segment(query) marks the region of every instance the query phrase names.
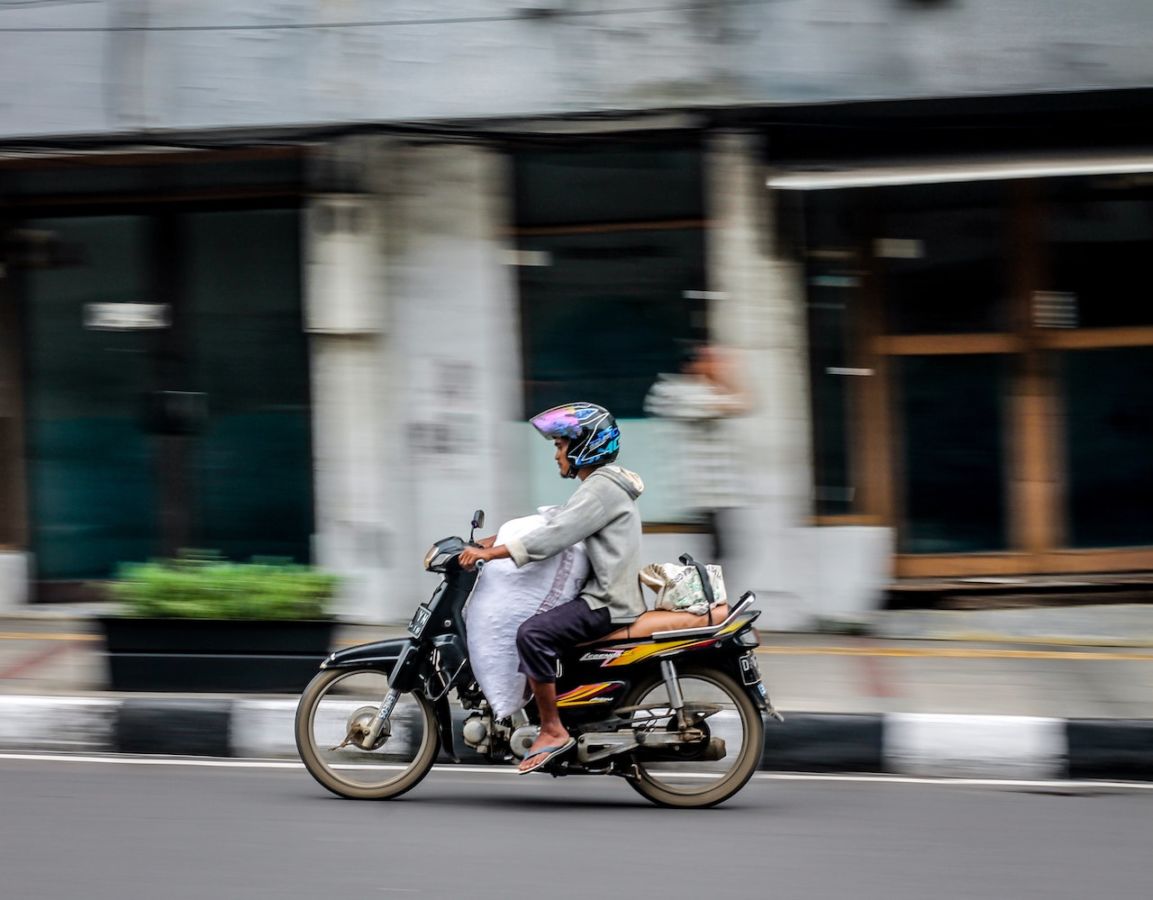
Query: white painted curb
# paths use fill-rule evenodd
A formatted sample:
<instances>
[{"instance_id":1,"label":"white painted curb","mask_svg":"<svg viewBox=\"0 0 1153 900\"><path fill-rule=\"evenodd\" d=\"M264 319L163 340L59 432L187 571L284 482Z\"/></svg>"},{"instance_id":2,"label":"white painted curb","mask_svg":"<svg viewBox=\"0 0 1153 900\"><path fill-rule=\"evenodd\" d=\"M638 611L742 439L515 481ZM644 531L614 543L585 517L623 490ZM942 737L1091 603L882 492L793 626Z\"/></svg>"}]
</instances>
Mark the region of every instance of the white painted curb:
<instances>
[{"instance_id":1,"label":"white painted curb","mask_svg":"<svg viewBox=\"0 0 1153 900\"><path fill-rule=\"evenodd\" d=\"M240 757L271 758L297 758L294 734L296 700L254 700L242 699L233 703L231 725L231 742L233 755Z\"/></svg>"},{"instance_id":2,"label":"white painted curb","mask_svg":"<svg viewBox=\"0 0 1153 900\"><path fill-rule=\"evenodd\" d=\"M883 757L888 772L913 776L1043 779L1063 777L1067 748L1064 720L1035 717L890 713L884 716Z\"/></svg>"},{"instance_id":3,"label":"white painted curb","mask_svg":"<svg viewBox=\"0 0 1153 900\"><path fill-rule=\"evenodd\" d=\"M58 751L97 752L114 750L114 724L121 703L116 699L13 695L0 697L0 749L36 749Z\"/></svg>"}]
</instances>

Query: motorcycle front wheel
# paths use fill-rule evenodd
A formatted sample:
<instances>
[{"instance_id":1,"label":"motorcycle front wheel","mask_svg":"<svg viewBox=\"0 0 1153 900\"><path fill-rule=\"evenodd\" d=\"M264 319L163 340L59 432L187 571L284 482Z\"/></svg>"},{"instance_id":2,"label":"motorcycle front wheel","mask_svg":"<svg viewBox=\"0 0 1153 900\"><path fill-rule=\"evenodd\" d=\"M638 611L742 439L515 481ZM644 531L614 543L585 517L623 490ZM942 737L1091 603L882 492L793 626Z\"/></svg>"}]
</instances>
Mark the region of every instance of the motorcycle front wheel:
<instances>
[{"instance_id":1,"label":"motorcycle front wheel","mask_svg":"<svg viewBox=\"0 0 1153 900\"><path fill-rule=\"evenodd\" d=\"M764 723L759 710L742 687L725 673L705 667L686 668L680 671L678 679L686 711L691 715L695 712L702 716L698 725L706 734L705 740L649 753L640 750L636 755L634 776L627 780L636 791L658 805L682 808L701 808L714 806L727 800L743 787L759 767L763 751ZM636 732L668 732L677 730L676 714L670 702L665 684L658 673L635 684L622 705L633 710L629 714Z\"/></svg>"},{"instance_id":2,"label":"motorcycle front wheel","mask_svg":"<svg viewBox=\"0 0 1153 900\"><path fill-rule=\"evenodd\" d=\"M372 746L368 746L367 732L390 685L384 672L367 669L339 669L320 672L305 689L298 704L295 726L297 748L307 770L320 784L337 795L352 799L393 799L413 788L426 776L435 761L438 747L438 730L431 702L421 694L402 694L387 725Z\"/></svg>"}]
</instances>

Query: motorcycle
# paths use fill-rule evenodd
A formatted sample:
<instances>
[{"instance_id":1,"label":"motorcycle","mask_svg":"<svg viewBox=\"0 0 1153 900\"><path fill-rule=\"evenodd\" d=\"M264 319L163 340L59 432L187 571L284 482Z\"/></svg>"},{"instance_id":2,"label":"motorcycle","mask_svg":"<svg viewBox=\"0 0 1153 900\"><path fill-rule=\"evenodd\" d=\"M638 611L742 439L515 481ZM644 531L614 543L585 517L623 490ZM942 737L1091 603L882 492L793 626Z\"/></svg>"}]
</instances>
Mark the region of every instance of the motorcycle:
<instances>
[{"instance_id":1,"label":"motorcycle","mask_svg":"<svg viewBox=\"0 0 1153 900\"><path fill-rule=\"evenodd\" d=\"M558 662L557 701L563 724L577 741L572 751L541 768L554 776L593 774L619 776L644 797L663 807L698 808L721 804L742 788L761 764L765 714L784 721L772 706L758 670L755 595L748 591L720 622L620 639L611 637L571 648ZM392 799L412 789L430 772L440 750L457 763L450 695L454 691L465 715L460 731L464 743L490 763L518 764L540 733L535 705L498 721L473 676L469 660L464 610L482 566L466 572L457 561L467 542L456 536L436 541L424 558L424 568L443 577L429 600L418 606L407 628L407 637L364 644L331 653L300 697L295 722L297 749L309 773L330 792L351 799ZM473 516L468 546L485 520L480 509Z\"/></svg>"}]
</instances>

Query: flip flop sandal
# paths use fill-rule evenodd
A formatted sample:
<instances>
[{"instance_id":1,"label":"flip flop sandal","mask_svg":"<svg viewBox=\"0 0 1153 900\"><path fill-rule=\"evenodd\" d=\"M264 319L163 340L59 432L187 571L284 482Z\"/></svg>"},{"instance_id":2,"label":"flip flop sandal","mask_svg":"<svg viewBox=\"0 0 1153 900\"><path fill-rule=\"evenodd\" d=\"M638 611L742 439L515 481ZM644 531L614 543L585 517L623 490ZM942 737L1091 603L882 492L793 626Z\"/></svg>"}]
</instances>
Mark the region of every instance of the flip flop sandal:
<instances>
[{"instance_id":1,"label":"flip flop sandal","mask_svg":"<svg viewBox=\"0 0 1153 900\"><path fill-rule=\"evenodd\" d=\"M530 760L534 761L533 765L526 769L518 768L517 773L521 775L529 774L544 768L548 763L571 750L576 744L575 738L570 738L564 744L547 746L526 756L522 762Z\"/></svg>"}]
</instances>

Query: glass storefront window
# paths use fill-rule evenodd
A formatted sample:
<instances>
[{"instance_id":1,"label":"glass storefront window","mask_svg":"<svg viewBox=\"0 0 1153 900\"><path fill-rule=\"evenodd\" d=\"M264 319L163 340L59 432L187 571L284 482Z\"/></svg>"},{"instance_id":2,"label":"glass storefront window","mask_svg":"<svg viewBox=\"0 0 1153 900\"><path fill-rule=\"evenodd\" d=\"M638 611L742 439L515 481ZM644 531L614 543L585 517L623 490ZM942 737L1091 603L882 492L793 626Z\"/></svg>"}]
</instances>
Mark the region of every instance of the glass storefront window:
<instances>
[{"instance_id":1,"label":"glass storefront window","mask_svg":"<svg viewBox=\"0 0 1153 900\"><path fill-rule=\"evenodd\" d=\"M1043 289L1052 296L1061 298L1066 311L1058 327L1099 328L1153 325L1153 197L1146 193L1115 190L1110 193L1092 191L1083 185L1076 194L1072 184L1061 190L1053 189L1052 203L1045 218L1045 258L1048 266Z\"/></svg>"},{"instance_id":2,"label":"glass storefront window","mask_svg":"<svg viewBox=\"0 0 1153 900\"><path fill-rule=\"evenodd\" d=\"M61 248L57 263L27 270L23 277L27 346L27 434L32 540L39 581L71 581L110 576L119 563L153 558L174 542L243 559L257 554L308 560L312 527L312 478L307 340L301 326L299 214L294 208L40 219L23 223L21 229ZM144 316L143 309L163 310L161 317Z\"/></svg>"},{"instance_id":3,"label":"glass storefront window","mask_svg":"<svg viewBox=\"0 0 1153 900\"><path fill-rule=\"evenodd\" d=\"M159 524L156 472L150 438L141 427L142 399L152 380L154 332L144 330L104 330L87 327L86 312L96 304L153 302L151 263L147 253L148 220L135 216L103 216L82 218L37 220L26 223L26 229L68 247L72 265L30 270L27 277L26 328L28 474L32 544L39 579L73 579L111 576L118 561L147 559L156 553Z\"/></svg>"},{"instance_id":4,"label":"glass storefront window","mask_svg":"<svg viewBox=\"0 0 1153 900\"><path fill-rule=\"evenodd\" d=\"M678 370L678 341L692 336L694 311L700 304L685 295L701 288L704 280L703 232L691 230L613 232L521 238L521 249L542 255L545 264L520 269L520 290L526 361L526 415L580 396L594 397L621 417L641 417L645 395L659 373Z\"/></svg>"},{"instance_id":5,"label":"glass storefront window","mask_svg":"<svg viewBox=\"0 0 1153 900\"><path fill-rule=\"evenodd\" d=\"M835 191L807 197L804 213L804 228L807 244L805 269L814 469L814 513L820 517L855 513L858 499L853 470L853 378L867 373L854 361L860 353L853 340L855 317L859 316L864 287L862 264L856 248L859 206L853 202L851 193Z\"/></svg>"},{"instance_id":6,"label":"glass storefront window","mask_svg":"<svg viewBox=\"0 0 1153 900\"><path fill-rule=\"evenodd\" d=\"M1112 548L1153 548L1153 304L1148 260L1153 259L1153 184L1147 176L1054 179L1026 184L957 184L826 192L806 200L806 267L817 511L827 515L855 511L837 491L852 492L852 457L859 447L878 449L886 465L868 468L864 502L898 530L898 573L944 575L998 570L1000 561L949 559L951 555L1013 552L1004 563L1006 573L1028 566L1111 570L1133 563ZM829 378L829 372L871 372L874 364L881 375L854 392L852 380ZM852 405L857 400L892 419L868 421ZM853 285L853 254L863 259L863 285ZM1099 554L1060 554L1068 549L1104 551Z\"/></svg>"},{"instance_id":7,"label":"glass storefront window","mask_svg":"<svg viewBox=\"0 0 1153 900\"><path fill-rule=\"evenodd\" d=\"M902 553L958 553L1002 550L1007 548L1005 490L1005 445L1002 402L1007 393L1007 358L995 355L905 356L896 361L904 456L903 506L905 526L899 532Z\"/></svg>"},{"instance_id":8,"label":"glass storefront window","mask_svg":"<svg viewBox=\"0 0 1153 900\"><path fill-rule=\"evenodd\" d=\"M1065 408L1065 435L1068 475L1067 493L1071 545L1078 547L1099 547L1153 545L1153 346L1066 352L1061 355Z\"/></svg>"},{"instance_id":9,"label":"glass storefront window","mask_svg":"<svg viewBox=\"0 0 1153 900\"><path fill-rule=\"evenodd\" d=\"M862 374L860 369L851 365L850 306L860 284L860 277L850 268L823 265L810 267L808 294L808 316L812 405L814 412L815 511L817 515L848 514L854 510L855 489L852 473L849 427L851 419L852 377Z\"/></svg>"},{"instance_id":10,"label":"glass storefront window","mask_svg":"<svg viewBox=\"0 0 1153 900\"><path fill-rule=\"evenodd\" d=\"M1002 209L993 207L975 207L890 212L884 216L880 234L874 241L872 250L875 257L888 312L888 331L897 334L933 334L998 331L1007 327L1007 282Z\"/></svg>"},{"instance_id":11,"label":"glass storefront window","mask_svg":"<svg viewBox=\"0 0 1153 900\"><path fill-rule=\"evenodd\" d=\"M195 386L205 394L209 417L195 444L194 477L198 492L197 537L201 544L240 560L256 555L308 560L313 526L309 367L307 341L301 322L300 219L297 209L194 213L187 216L185 225L188 281L190 339Z\"/></svg>"}]
</instances>

